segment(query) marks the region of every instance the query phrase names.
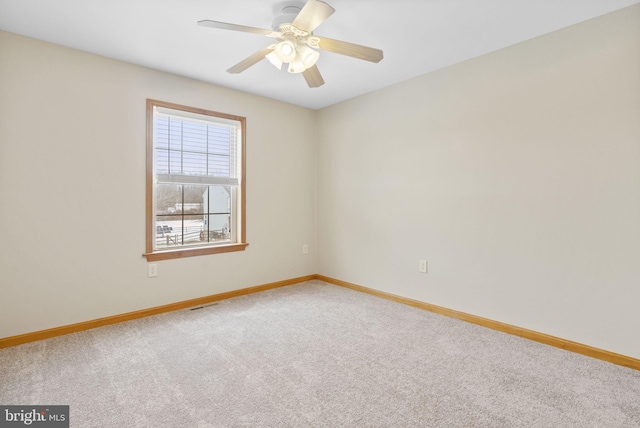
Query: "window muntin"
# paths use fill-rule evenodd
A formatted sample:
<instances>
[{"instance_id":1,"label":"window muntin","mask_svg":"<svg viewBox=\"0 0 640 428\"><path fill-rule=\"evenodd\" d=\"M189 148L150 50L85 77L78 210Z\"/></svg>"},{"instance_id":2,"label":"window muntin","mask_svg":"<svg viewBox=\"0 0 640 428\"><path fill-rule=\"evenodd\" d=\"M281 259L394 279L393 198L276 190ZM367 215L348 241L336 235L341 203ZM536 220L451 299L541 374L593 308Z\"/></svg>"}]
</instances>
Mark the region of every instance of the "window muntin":
<instances>
[{"instance_id":1,"label":"window muntin","mask_svg":"<svg viewBox=\"0 0 640 428\"><path fill-rule=\"evenodd\" d=\"M245 118L151 100L147 100L147 249L145 256L151 260L242 250L246 247L245 232L244 136Z\"/></svg>"}]
</instances>

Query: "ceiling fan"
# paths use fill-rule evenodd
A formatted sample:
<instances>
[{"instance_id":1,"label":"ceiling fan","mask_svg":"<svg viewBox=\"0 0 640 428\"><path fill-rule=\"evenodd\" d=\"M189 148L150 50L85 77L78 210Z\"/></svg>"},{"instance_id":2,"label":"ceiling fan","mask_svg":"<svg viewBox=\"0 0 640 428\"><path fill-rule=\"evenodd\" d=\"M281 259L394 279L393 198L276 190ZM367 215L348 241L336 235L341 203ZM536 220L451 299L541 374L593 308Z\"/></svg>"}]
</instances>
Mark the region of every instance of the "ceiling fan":
<instances>
[{"instance_id":1,"label":"ceiling fan","mask_svg":"<svg viewBox=\"0 0 640 428\"><path fill-rule=\"evenodd\" d=\"M302 73L309 87L314 88L324 85L324 81L316 65L320 54L318 49L340 54L376 63L383 59L383 52L377 49L346 42L313 35L314 30L335 12L334 8L321 0L308 0L302 8L295 6L287 6L282 9L282 14L274 19L272 26L273 30L263 29L241 25L209 20L198 21L198 25L207 27L251 33L274 38L276 42L260 50L228 69L228 73L240 73L265 58L269 60L276 68L280 69L284 63L288 64L287 70L291 73Z\"/></svg>"}]
</instances>

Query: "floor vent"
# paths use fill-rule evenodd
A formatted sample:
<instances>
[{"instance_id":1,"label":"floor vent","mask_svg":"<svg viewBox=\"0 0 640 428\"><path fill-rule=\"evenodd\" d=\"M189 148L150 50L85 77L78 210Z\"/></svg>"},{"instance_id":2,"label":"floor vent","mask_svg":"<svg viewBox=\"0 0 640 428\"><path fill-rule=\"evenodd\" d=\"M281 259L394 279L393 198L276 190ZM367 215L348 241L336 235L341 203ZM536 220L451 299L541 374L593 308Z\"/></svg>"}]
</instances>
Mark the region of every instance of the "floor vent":
<instances>
[{"instance_id":1,"label":"floor vent","mask_svg":"<svg viewBox=\"0 0 640 428\"><path fill-rule=\"evenodd\" d=\"M195 307L188 309L191 311L193 311L201 309L212 306L218 305L218 302L213 302L215 303L212 303Z\"/></svg>"}]
</instances>

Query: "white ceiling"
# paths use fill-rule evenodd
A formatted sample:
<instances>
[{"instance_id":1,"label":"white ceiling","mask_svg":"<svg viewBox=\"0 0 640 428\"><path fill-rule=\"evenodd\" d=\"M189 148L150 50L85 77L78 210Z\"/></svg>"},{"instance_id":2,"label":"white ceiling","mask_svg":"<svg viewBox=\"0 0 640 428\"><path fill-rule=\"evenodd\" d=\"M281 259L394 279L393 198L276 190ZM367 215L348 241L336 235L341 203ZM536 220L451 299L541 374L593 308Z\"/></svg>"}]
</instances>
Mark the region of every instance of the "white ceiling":
<instances>
[{"instance_id":1,"label":"white ceiling","mask_svg":"<svg viewBox=\"0 0 640 428\"><path fill-rule=\"evenodd\" d=\"M0 0L0 29L113 58L314 109L320 108L471 58L640 2L640 0L326 0L337 11L315 31L317 35L383 49L385 58L377 64L323 51L317 64L326 82L321 88L309 89L302 76L278 70L264 60L240 74L227 74L226 69L272 42L269 38L253 34L200 27L195 22L206 19L270 29L272 21L284 5L305 2L269 0Z\"/></svg>"}]
</instances>

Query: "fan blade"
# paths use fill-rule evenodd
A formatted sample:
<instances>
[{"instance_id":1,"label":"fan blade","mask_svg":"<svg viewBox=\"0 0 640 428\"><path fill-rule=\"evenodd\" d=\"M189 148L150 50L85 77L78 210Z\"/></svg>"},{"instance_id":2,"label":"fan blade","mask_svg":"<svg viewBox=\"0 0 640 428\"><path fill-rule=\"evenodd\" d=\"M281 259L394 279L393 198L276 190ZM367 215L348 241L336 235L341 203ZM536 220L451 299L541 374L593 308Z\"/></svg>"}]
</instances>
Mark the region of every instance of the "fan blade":
<instances>
[{"instance_id":1,"label":"fan blade","mask_svg":"<svg viewBox=\"0 0 640 428\"><path fill-rule=\"evenodd\" d=\"M280 36L280 33L269 30L246 26L228 23L209 20L203 20L197 22L198 25L208 27L229 30L251 33L256 34L263 35L271 37L276 37Z\"/></svg>"},{"instance_id":2,"label":"fan blade","mask_svg":"<svg viewBox=\"0 0 640 428\"><path fill-rule=\"evenodd\" d=\"M312 67L307 69L302 73L307 83L310 88L314 88L322 86L325 83L319 71L318 67L315 65Z\"/></svg>"},{"instance_id":3,"label":"fan blade","mask_svg":"<svg viewBox=\"0 0 640 428\"><path fill-rule=\"evenodd\" d=\"M237 64L233 66L226 71L229 73L236 74L241 72L245 70L265 58L266 55L273 51L273 47L266 47L248 57Z\"/></svg>"},{"instance_id":4,"label":"fan blade","mask_svg":"<svg viewBox=\"0 0 640 428\"><path fill-rule=\"evenodd\" d=\"M335 12L335 9L326 3L318 0L308 0L292 23L292 25L299 29L310 33L326 20L330 16Z\"/></svg>"},{"instance_id":5,"label":"fan blade","mask_svg":"<svg viewBox=\"0 0 640 428\"><path fill-rule=\"evenodd\" d=\"M320 39L319 48L328 51L340 54L345 55L372 62L377 63L383 59L383 51L381 50L364 46L337 40L321 37L318 38Z\"/></svg>"}]
</instances>

